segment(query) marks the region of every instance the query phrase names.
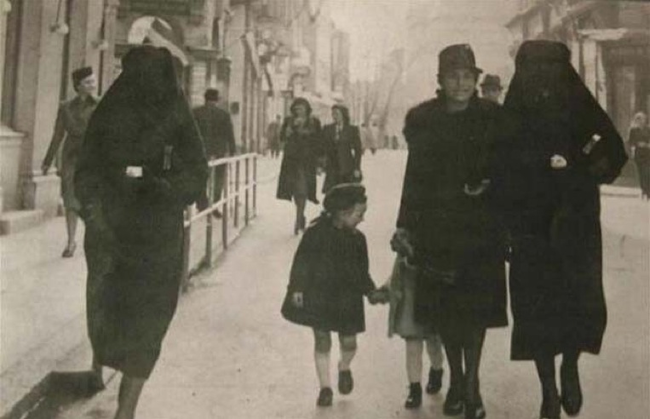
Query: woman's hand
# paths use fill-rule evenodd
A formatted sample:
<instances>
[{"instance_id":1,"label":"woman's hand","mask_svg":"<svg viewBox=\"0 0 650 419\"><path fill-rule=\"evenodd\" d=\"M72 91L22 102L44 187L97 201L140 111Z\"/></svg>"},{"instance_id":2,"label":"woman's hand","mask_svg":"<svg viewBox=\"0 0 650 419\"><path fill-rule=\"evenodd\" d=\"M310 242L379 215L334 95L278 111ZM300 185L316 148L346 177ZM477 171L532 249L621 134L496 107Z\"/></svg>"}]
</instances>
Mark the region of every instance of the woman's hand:
<instances>
[{"instance_id":1,"label":"woman's hand","mask_svg":"<svg viewBox=\"0 0 650 419\"><path fill-rule=\"evenodd\" d=\"M294 292L292 296L292 302L295 306L299 308L303 308L304 306L304 296L302 292Z\"/></svg>"},{"instance_id":2,"label":"woman's hand","mask_svg":"<svg viewBox=\"0 0 650 419\"><path fill-rule=\"evenodd\" d=\"M412 258L414 255L414 249L410 239L410 233L406 229L402 228L398 228L393 235L390 242L392 250L397 253L408 258Z\"/></svg>"}]
</instances>

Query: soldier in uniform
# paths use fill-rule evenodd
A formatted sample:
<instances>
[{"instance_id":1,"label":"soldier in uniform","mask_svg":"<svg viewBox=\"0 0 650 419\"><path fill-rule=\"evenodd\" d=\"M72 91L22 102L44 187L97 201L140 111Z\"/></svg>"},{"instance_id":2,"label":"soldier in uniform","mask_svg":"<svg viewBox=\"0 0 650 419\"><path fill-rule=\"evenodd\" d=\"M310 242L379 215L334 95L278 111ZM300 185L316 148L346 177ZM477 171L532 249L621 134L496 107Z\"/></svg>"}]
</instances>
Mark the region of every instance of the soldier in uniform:
<instances>
[{"instance_id":1,"label":"soldier in uniform","mask_svg":"<svg viewBox=\"0 0 650 419\"><path fill-rule=\"evenodd\" d=\"M42 164L42 173L46 175L63 141L62 157L58 168L61 179L61 190L65 211L68 239L67 244L61 257L67 258L72 257L76 249L76 232L79 207L79 203L74 193L74 176L77 157L83 141L87 125L93 112L97 105L98 101L94 96L96 88L96 80L91 67L83 67L74 71L72 77L74 88L77 93L76 97L61 104L59 108L52 139Z\"/></svg>"}]
</instances>

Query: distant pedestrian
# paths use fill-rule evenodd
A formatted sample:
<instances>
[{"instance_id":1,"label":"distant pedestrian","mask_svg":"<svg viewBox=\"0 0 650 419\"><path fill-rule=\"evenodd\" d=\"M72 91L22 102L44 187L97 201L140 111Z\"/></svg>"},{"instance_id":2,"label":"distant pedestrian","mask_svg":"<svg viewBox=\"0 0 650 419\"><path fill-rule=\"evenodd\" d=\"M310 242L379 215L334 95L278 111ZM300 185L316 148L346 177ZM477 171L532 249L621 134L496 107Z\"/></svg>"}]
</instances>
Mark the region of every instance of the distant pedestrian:
<instances>
[{"instance_id":1,"label":"distant pedestrian","mask_svg":"<svg viewBox=\"0 0 650 419\"><path fill-rule=\"evenodd\" d=\"M84 67L76 70L72 73L73 86L76 92L76 97L61 104L59 108L52 138L41 167L44 175L46 175L63 141L62 159L59 168L59 175L61 179L61 190L65 212L67 231L67 244L62 254L64 258L72 257L76 249L76 238L79 204L74 192L74 176L77 159L84 140L84 136L88 122L99 101L93 96L96 90L96 80L91 67Z\"/></svg>"},{"instance_id":2,"label":"distant pedestrian","mask_svg":"<svg viewBox=\"0 0 650 419\"><path fill-rule=\"evenodd\" d=\"M646 114L642 112L638 112L634 117L631 124L628 140L631 148L632 156L636 165L642 194L642 199L650 199L650 129Z\"/></svg>"},{"instance_id":3,"label":"distant pedestrian","mask_svg":"<svg viewBox=\"0 0 650 419\"><path fill-rule=\"evenodd\" d=\"M381 289L388 290L390 306L389 315L389 337L396 334L403 338L406 344L406 368L409 385L409 392L405 404L406 409L414 409L420 407L422 403L422 359L425 343L430 364L426 389L426 394L436 394L442 389L443 361L442 342L440 336L429 324L425 325L417 322L415 318L415 302L416 284L418 269L408 261L414 257L414 250L408 241L397 235L391 242L393 249L398 253L393 270L388 282Z\"/></svg>"},{"instance_id":4,"label":"distant pedestrian","mask_svg":"<svg viewBox=\"0 0 650 419\"><path fill-rule=\"evenodd\" d=\"M322 133L323 148L325 148L326 170L325 180L323 186L323 192L325 193L334 186L343 183L361 182L362 178L361 171L362 148L359 129L357 126L351 125L348 109L342 105L334 105L332 108L332 115L334 122L325 126Z\"/></svg>"},{"instance_id":5,"label":"distant pedestrian","mask_svg":"<svg viewBox=\"0 0 650 419\"><path fill-rule=\"evenodd\" d=\"M493 102L499 104L501 95L503 90L500 77L498 75L486 74L481 85L481 94L482 98Z\"/></svg>"},{"instance_id":6,"label":"distant pedestrian","mask_svg":"<svg viewBox=\"0 0 650 419\"><path fill-rule=\"evenodd\" d=\"M477 97L476 86L481 70L477 67L471 46L463 44L446 47L439 55L438 81L441 87L436 98L424 102L408 111L405 122L404 133L409 149L400 209L395 237L408 242L414 249L413 264L418 267L414 305L416 322L433 327L442 337L450 370L450 386L442 409L446 415L458 415L464 410L466 419L484 418L486 414L480 391L479 368L487 328L507 326L506 303L504 237L495 212L492 184L501 140L510 136L502 110L493 103Z\"/></svg>"},{"instance_id":7,"label":"distant pedestrian","mask_svg":"<svg viewBox=\"0 0 650 419\"><path fill-rule=\"evenodd\" d=\"M283 156L278 183L277 198L294 202L296 209L296 216L294 226L294 235L306 229L306 219L304 213L307 200L319 204L316 194L316 181L318 161L323 153L323 149L321 137L321 123L316 117L312 116L311 106L305 98L296 98L291 106L291 116L285 118L282 126L280 138L284 146Z\"/></svg>"},{"instance_id":8,"label":"distant pedestrian","mask_svg":"<svg viewBox=\"0 0 650 419\"><path fill-rule=\"evenodd\" d=\"M275 120L270 123L267 129L266 134L268 145L272 159L279 157L281 147L280 134L282 126L282 119L280 115L277 115Z\"/></svg>"},{"instance_id":9,"label":"distant pedestrian","mask_svg":"<svg viewBox=\"0 0 650 419\"><path fill-rule=\"evenodd\" d=\"M367 141L365 145L367 149L370 149L372 155L375 155L378 148L379 137L380 133L379 128L376 121L372 120L369 125L367 131L366 141Z\"/></svg>"},{"instance_id":10,"label":"distant pedestrian","mask_svg":"<svg viewBox=\"0 0 650 419\"><path fill-rule=\"evenodd\" d=\"M550 41L525 41L516 55L516 70L504 104L505 109L517 117L522 129L516 140L508 147L509 159L503 162L510 174L506 179L508 212L505 217L511 227L510 287L511 305L514 323L512 331L511 356L512 360L534 360L542 389L541 418L559 419L562 407L569 416L577 415L581 409L583 399L579 376L578 362L581 352L599 354L606 325L607 314L602 277L602 249L599 184L614 182L627 159L622 140L608 116L591 94L571 64L569 49L562 43ZM561 394L557 389L555 356L562 354L560 373Z\"/></svg>"},{"instance_id":11,"label":"distant pedestrian","mask_svg":"<svg viewBox=\"0 0 650 419\"><path fill-rule=\"evenodd\" d=\"M114 419L133 419L140 394L158 359L162 342L177 306L183 263L182 257L184 209L203 193L207 176L207 165L200 136L186 100L177 82L171 55L167 49L143 46L131 49L122 59L122 72L104 96L90 122L76 172L75 186L81 205L81 213L86 224L85 249L88 269L87 290L87 317L90 340L99 363L121 371L123 375L118 396L118 407Z\"/></svg>"},{"instance_id":12,"label":"distant pedestrian","mask_svg":"<svg viewBox=\"0 0 650 419\"><path fill-rule=\"evenodd\" d=\"M205 104L194 109L193 112L199 131L203 140L206 156L209 160L218 159L236 154L236 147L233 126L230 114L219 107L219 90L210 88L204 92ZM214 167L214 182L212 186L214 203L221 199L224 182L226 166L224 164ZM197 202L197 206L199 210L205 210L209 205L207 193L204 193ZM214 209L213 214L216 218L221 218L222 214L218 209Z\"/></svg>"},{"instance_id":13,"label":"distant pedestrian","mask_svg":"<svg viewBox=\"0 0 650 419\"><path fill-rule=\"evenodd\" d=\"M357 184L341 184L331 189L325 197L323 214L311 224L303 236L294 258L287 292L282 308L282 315L291 322L313 328L315 343L315 360L320 389L317 406L331 406L333 397L330 375L331 332L338 332L341 356L338 366L338 389L341 394L349 394L353 389L353 380L350 365L357 351L356 335L365 331L364 294L372 304L378 302L378 292L370 276L366 238L356 227L362 221L367 208L365 188Z\"/></svg>"}]
</instances>

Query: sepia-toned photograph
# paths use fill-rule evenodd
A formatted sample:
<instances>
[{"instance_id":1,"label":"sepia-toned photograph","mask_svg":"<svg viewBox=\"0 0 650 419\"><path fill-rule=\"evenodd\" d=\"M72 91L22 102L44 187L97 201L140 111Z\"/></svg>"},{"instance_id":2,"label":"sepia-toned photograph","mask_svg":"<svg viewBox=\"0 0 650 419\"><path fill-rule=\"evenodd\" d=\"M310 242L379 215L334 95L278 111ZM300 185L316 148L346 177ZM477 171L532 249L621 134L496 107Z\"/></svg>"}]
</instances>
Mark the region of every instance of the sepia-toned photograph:
<instances>
[{"instance_id":1,"label":"sepia-toned photograph","mask_svg":"<svg viewBox=\"0 0 650 419\"><path fill-rule=\"evenodd\" d=\"M650 419L650 0L0 0L0 419L567 419Z\"/></svg>"}]
</instances>

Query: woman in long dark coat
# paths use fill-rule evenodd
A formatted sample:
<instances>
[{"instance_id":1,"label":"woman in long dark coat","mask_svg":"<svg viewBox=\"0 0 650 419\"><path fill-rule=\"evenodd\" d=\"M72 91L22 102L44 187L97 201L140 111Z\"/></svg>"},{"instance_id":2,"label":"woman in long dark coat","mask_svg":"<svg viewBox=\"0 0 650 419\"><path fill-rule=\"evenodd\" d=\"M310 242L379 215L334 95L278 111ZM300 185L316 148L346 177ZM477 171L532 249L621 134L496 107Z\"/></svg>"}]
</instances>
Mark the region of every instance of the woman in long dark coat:
<instances>
[{"instance_id":1,"label":"woman in long dark coat","mask_svg":"<svg viewBox=\"0 0 650 419\"><path fill-rule=\"evenodd\" d=\"M465 418L484 418L485 412L479 391L479 368L482 349L487 328L505 326L507 322L506 305L504 240L492 202L494 166L501 138L510 135L501 111L497 105L477 97L476 84L481 70L476 67L473 53L469 45L452 45L440 53L438 79L441 86L438 97L418 105L407 113L404 131L409 150L396 236L409 239L415 251L413 262L420 270L416 280L415 320L440 332L446 350L450 371L450 386L443 408L446 415L458 415L465 409Z\"/></svg>"},{"instance_id":2,"label":"woman in long dark coat","mask_svg":"<svg viewBox=\"0 0 650 419\"><path fill-rule=\"evenodd\" d=\"M332 114L334 122L323 127L323 144L326 161L326 175L323 187L323 192L326 193L330 189L338 184L345 183L357 182L361 181L361 168L362 148L359 129L357 126L351 125L350 120L349 111L345 106L336 104L332 108Z\"/></svg>"},{"instance_id":3,"label":"woman in long dark coat","mask_svg":"<svg viewBox=\"0 0 650 419\"><path fill-rule=\"evenodd\" d=\"M183 210L201 195L207 178L207 165L201 140L188 105L178 85L169 50L144 46L132 49L122 60L123 72L107 92L90 121L75 178L76 191L82 206L82 215L86 223L85 249L88 267L87 310L89 336L99 363L123 371L116 419L133 418L139 395L158 358L163 340L176 308L182 270Z\"/></svg>"},{"instance_id":4,"label":"woman in long dark coat","mask_svg":"<svg viewBox=\"0 0 650 419\"><path fill-rule=\"evenodd\" d=\"M599 184L612 182L618 175L626 160L623 142L606 114L591 95L570 64L570 52L564 44L547 41L528 41L521 46L516 58L516 72L505 101L505 107L518 117L521 127L520 139L510 148L511 155L506 163L510 169L507 219L511 221L512 249L510 275L511 304L514 321L511 358L515 360L535 360L544 396L540 415L545 418L559 418L561 405L568 415L578 414L582 403L578 369L578 358L581 352L599 353L606 323L606 310L602 281L602 246L601 241ZM554 357L559 354L564 355L560 372L561 399L556 386Z\"/></svg>"},{"instance_id":5,"label":"woman in long dark coat","mask_svg":"<svg viewBox=\"0 0 650 419\"><path fill-rule=\"evenodd\" d=\"M296 208L296 217L294 227L294 234L298 234L299 230L304 230L306 226L306 219L304 213L307 200L317 204L319 202L316 196L316 180L318 159L322 155L321 134L321 122L311 114L311 106L305 98L296 98L291 106L291 115L285 119L281 129L280 139L284 146L284 151L278 183L277 198L285 200L294 201Z\"/></svg>"}]
</instances>

